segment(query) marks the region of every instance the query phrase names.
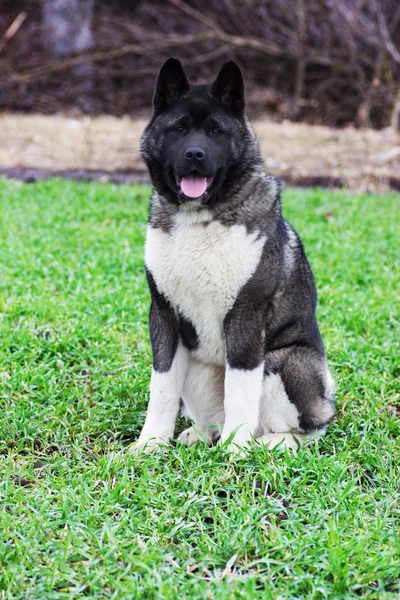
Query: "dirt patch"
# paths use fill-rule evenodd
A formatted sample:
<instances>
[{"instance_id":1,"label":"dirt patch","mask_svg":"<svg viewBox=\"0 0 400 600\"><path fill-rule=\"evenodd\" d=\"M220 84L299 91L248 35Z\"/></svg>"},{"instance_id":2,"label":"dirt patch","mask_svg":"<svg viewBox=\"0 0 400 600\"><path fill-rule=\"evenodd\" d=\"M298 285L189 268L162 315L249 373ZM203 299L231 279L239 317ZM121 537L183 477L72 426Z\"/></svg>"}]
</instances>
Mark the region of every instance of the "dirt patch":
<instances>
[{"instance_id":1,"label":"dirt patch","mask_svg":"<svg viewBox=\"0 0 400 600\"><path fill-rule=\"evenodd\" d=\"M17 168L0 169L0 174L13 179L17 179L29 183L46 180L52 177L56 177L81 181L86 181L111 182L117 184L150 183L149 177L147 173L144 169L118 170L113 171L101 170L68 169L62 170L17 167Z\"/></svg>"},{"instance_id":2,"label":"dirt patch","mask_svg":"<svg viewBox=\"0 0 400 600\"><path fill-rule=\"evenodd\" d=\"M117 170L113 171L101 170L89 170L75 169L57 170L33 168L18 168L0 169L0 174L13 179L17 179L26 183L32 183L38 181L42 181L54 177L83 181L111 182L118 185L125 184L130 185L134 183L150 183L150 179L147 171L143 169ZM299 176L287 174L280 177L281 182L285 185L297 187L301 187L340 188L345 187L344 182L338 178L327 176L318 176L314 177L308 176Z\"/></svg>"},{"instance_id":3,"label":"dirt patch","mask_svg":"<svg viewBox=\"0 0 400 600\"><path fill-rule=\"evenodd\" d=\"M64 177L125 183L136 181L147 181L147 174L139 153L140 135L147 121L125 118L104 117L75 119L64 116L20 115L2 114L0 118L0 173L30 181L45 178L54 174ZM351 128L336 130L321 126L314 126L286 122L279 124L267 121L259 121L254 124L267 171L282 178L287 184L294 185L330 187L347 187L356 191L383 191L400 189L400 135L390 131L358 130Z\"/></svg>"}]
</instances>

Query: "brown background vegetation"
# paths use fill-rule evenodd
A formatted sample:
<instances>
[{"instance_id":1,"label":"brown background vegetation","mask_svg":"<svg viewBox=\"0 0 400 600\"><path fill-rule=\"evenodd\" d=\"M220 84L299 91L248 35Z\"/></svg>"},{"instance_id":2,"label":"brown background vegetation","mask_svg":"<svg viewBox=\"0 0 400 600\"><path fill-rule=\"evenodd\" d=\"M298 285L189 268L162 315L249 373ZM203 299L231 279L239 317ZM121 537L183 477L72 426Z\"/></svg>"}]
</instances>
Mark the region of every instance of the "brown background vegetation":
<instances>
[{"instance_id":1,"label":"brown background vegetation","mask_svg":"<svg viewBox=\"0 0 400 600\"><path fill-rule=\"evenodd\" d=\"M268 116L275 120L291 119L337 126L347 125L398 128L400 117L400 2L396 0L222 0L218 1L180 0L2 0L0 8L0 110L52 113L132 115L149 106L155 75L166 56L175 55L182 59L191 78L197 81L210 80L225 59L235 58L244 69L248 86L248 101L251 117Z\"/></svg>"}]
</instances>

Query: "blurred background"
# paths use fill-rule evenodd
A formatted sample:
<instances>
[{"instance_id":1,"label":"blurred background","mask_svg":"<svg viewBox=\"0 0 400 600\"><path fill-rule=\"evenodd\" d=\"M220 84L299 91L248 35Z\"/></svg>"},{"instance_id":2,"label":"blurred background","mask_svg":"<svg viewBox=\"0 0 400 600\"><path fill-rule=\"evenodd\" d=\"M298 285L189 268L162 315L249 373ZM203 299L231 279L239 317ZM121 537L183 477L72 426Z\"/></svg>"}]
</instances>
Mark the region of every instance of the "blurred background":
<instances>
[{"instance_id":1,"label":"blurred background","mask_svg":"<svg viewBox=\"0 0 400 600\"><path fill-rule=\"evenodd\" d=\"M5 172L26 177L40 176L34 169L84 172L88 176L127 180L146 176L138 152L140 133L149 114L155 78L163 61L171 54L181 59L190 80L199 82L212 81L224 60L233 58L241 65L246 79L248 114L255 122L267 170L284 177L289 184L322 185L367 190L400 188L400 0L222 0L218 2L187 0L144 1L138 0L0 0L0 168Z\"/></svg>"}]
</instances>

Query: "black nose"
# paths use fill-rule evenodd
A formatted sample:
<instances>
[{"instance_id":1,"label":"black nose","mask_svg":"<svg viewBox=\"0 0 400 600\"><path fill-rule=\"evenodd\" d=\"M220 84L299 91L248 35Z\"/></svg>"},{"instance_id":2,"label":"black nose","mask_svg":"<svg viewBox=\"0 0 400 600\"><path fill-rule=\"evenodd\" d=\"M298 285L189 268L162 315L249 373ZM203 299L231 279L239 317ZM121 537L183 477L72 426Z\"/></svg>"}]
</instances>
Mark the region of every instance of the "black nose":
<instances>
[{"instance_id":1,"label":"black nose","mask_svg":"<svg viewBox=\"0 0 400 600\"><path fill-rule=\"evenodd\" d=\"M185 154L185 158L189 160L191 160L194 158L200 161L204 159L205 157L205 151L200 147L191 147L186 150Z\"/></svg>"}]
</instances>

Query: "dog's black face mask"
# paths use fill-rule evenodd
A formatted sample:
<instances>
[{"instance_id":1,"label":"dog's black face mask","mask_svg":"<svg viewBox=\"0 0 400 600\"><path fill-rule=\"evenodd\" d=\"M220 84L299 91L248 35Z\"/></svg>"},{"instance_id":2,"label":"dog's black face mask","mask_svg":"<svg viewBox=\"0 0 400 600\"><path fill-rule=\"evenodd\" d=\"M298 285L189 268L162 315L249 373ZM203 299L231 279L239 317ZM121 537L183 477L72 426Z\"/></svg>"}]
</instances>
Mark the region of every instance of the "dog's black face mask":
<instances>
[{"instance_id":1,"label":"dog's black face mask","mask_svg":"<svg viewBox=\"0 0 400 600\"><path fill-rule=\"evenodd\" d=\"M227 62L212 85L189 85L181 64L177 59L170 58L163 66L158 77L153 101L154 105L154 114L142 137L142 155L147 165L156 190L169 201L178 204L193 201L208 205L222 200L226 191L232 188L240 173L248 162L243 155L248 147L249 132L246 123L244 112L245 105L243 80L239 67L232 61Z\"/></svg>"}]
</instances>

